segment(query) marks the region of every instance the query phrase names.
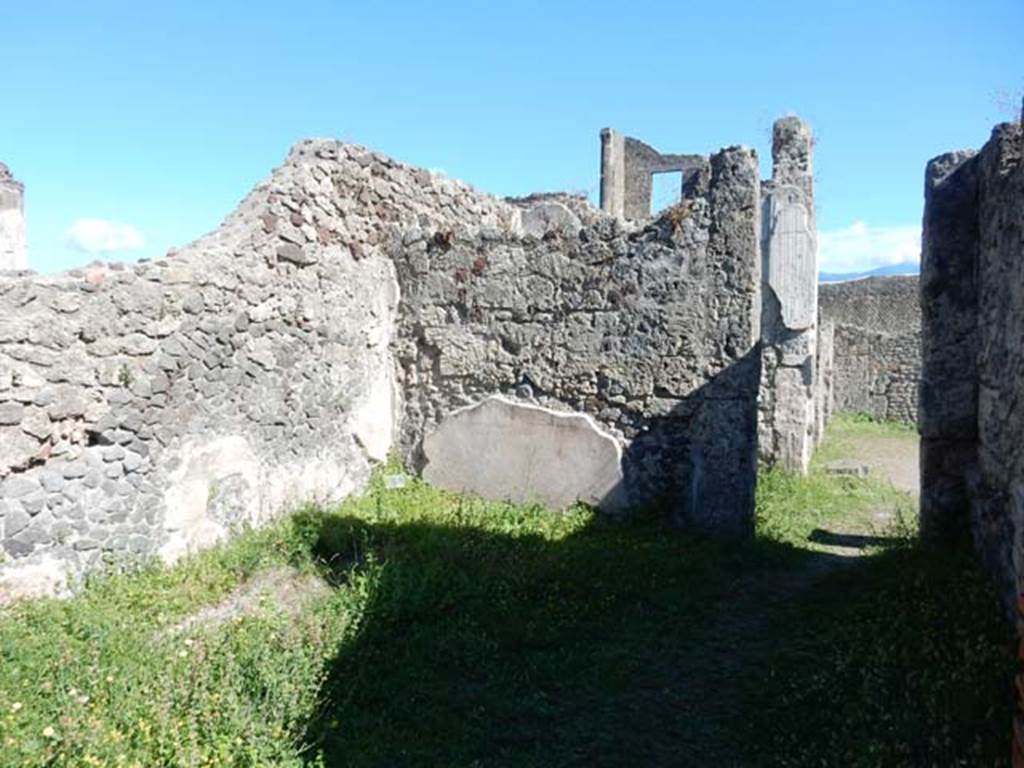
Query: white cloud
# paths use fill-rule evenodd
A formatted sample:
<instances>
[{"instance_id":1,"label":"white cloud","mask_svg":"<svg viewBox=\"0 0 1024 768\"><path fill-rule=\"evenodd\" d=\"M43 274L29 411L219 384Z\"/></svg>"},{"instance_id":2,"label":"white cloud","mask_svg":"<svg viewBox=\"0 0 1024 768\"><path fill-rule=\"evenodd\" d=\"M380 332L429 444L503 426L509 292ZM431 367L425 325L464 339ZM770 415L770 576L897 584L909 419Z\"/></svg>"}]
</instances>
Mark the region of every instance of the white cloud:
<instances>
[{"instance_id":1,"label":"white cloud","mask_svg":"<svg viewBox=\"0 0 1024 768\"><path fill-rule=\"evenodd\" d=\"M857 221L849 226L835 230L819 231L819 259L821 272L841 273L860 272L884 266L909 262L919 263L921 231L919 226L873 227L862 221Z\"/></svg>"},{"instance_id":2,"label":"white cloud","mask_svg":"<svg viewBox=\"0 0 1024 768\"><path fill-rule=\"evenodd\" d=\"M67 241L72 248L90 254L103 254L112 252L137 250L143 248L145 244L143 237L134 226L106 220L83 218L75 221L67 231Z\"/></svg>"}]
</instances>

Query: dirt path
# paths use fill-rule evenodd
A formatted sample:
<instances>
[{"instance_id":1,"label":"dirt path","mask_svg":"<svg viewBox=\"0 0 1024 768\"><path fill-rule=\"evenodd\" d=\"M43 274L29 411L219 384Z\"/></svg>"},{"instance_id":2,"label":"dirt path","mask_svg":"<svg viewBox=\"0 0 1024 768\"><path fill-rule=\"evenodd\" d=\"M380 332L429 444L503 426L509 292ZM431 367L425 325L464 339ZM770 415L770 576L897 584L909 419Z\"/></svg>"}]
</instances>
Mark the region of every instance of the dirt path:
<instances>
[{"instance_id":1,"label":"dirt path","mask_svg":"<svg viewBox=\"0 0 1024 768\"><path fill-rule=\"evenodd\" d=\"M916 434L908 432L904 434L844 434L833 451L839 456L863 462L869 466L873 474L886 478L896 489L917 495L919 491L920 476L919 471L919 442Z\"/></svg>"},{"instance_id":2,"label":"dirt path","mask_svg":"<svg viewBox=\"0 0 1024 768\"><path fill-rule=\"evenodd\" d=\"M918 442L916 438L892 437L894 438L876 438L857 443L855 449L857 455L853 458L859 458L869 465L873 472L887 478L896 489L918 495L920 479Z\"/></svg>"}]
</instances>

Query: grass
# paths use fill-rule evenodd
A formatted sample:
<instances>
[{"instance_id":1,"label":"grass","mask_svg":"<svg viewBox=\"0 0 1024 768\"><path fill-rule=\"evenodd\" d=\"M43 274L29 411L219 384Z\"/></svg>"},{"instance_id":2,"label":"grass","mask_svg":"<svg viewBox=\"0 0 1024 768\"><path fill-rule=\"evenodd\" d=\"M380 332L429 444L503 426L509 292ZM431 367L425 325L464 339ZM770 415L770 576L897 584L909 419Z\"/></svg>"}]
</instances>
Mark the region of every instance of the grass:
<instances>
[{"instance_id":1,"label":"grass","mask_svg":"<svg viewBox=\"0 0 1024 768\"><path fill-rule=\"evenodd\" d=\"M916 426L904 423L879 421L866 414L856 414L840 413L834 415L828 426L827 438L815 453L813 461L815 467L822 467L834 459L846 458L866 441L903 442L916 442L918 438Z\"/></svg>"},{"instance_id":2,"label":"grass","mask_svg":"<svg viewBox=\"0 0 1024 768\"><path fill-rule=\"evenodd\" d=\"M996 765L1008 749L1012 666L1011 637L987 580L964 553L926 551L907 524L911 500L879 483L812 474L804 479L766 471L758 484L757 537L747 541L706 539L672 530L653 517L615 523L581 508L556 516L536 507L488 503L438 491L416 481L394 490L377 480L366 495L328 513L308 510L167 570L153 566L94 579L73 601L32 601L0 615L0 765L279 766L594 766L653 765L777 766ZM177 633L168 629L256 574L284 564L323 575L334 587L296 618L266 606L256 615ZM836 540L863 546L863 558L842 558ZM887 527L872 516L879 507L895 512ZM835 434L875 427L840 422Z\"/></svg>"}]
</instances>

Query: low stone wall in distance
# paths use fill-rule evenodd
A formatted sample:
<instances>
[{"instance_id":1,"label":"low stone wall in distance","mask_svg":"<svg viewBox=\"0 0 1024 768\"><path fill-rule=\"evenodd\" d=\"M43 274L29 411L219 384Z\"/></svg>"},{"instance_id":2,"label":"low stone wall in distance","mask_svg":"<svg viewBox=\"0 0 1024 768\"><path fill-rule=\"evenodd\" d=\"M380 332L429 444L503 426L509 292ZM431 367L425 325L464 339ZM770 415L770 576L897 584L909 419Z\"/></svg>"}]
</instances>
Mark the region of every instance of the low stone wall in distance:
<instances>
[{"instance_id":1,"label":"low stone wall in distance","mask_svg":"<svg viewBox=\"0 0 1024 768\"><path fill-rule=\"evenodd\" d=\"M834 327L833 356L833 410L840 412L866 413L880 420L916 424L918 392L921 374L921 316L918 276L893 276L823 284L819 288L819 312L822 322L831 322Z\"/></svg>"}]
</instances>

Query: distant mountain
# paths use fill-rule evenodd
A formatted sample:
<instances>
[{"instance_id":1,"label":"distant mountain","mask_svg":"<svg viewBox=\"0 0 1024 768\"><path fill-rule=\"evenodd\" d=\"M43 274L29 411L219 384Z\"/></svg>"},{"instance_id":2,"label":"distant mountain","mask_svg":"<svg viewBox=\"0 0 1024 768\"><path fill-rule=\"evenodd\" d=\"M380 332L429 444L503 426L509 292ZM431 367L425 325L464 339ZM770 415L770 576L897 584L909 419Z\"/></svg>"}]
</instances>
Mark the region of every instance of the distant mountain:
<instances>
[{"instance_id":1,"label":"distant mountain","mask_svg":"<svg viewBox=\"0 0 1024 768\"><path fill-rule=\"evenodd\" d=\"M915 262L906 262L898 264L885 266L867 271L855 273L819 273L819 282L825 283L846 281L878 276L907 275L919 275L919 264Z\"/></svg>"}]
</instances>

